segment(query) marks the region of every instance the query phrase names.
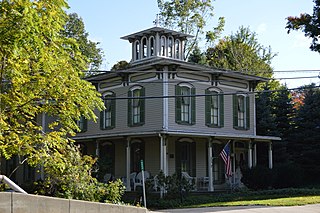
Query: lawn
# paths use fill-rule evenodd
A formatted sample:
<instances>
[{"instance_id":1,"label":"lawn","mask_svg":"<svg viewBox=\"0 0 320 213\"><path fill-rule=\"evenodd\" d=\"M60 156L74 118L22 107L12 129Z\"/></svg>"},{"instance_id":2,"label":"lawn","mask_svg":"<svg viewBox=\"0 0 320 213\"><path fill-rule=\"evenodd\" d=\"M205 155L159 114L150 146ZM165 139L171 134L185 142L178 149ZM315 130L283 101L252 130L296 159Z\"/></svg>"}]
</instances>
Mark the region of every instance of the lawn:
<instances>
[{"instance_id":1,"label":"lawn","mask_svg":"<svg viewBox=\"0 0 320 213\"><path fill-rule=\"evenodd\" d=\"M153 208L159 209L174 208L189 208L206 207L229 206L258 205L269 206L293 206L300 205L315 204L320 203L320 189L279 189L277 190L249 191L227 193L201 194L203 195L192 194L188 196L181 198L177 199L177 195L174 199L173 197L165 199L157 199L149 202L149 206Z\"/></svg>"}]
</instances>

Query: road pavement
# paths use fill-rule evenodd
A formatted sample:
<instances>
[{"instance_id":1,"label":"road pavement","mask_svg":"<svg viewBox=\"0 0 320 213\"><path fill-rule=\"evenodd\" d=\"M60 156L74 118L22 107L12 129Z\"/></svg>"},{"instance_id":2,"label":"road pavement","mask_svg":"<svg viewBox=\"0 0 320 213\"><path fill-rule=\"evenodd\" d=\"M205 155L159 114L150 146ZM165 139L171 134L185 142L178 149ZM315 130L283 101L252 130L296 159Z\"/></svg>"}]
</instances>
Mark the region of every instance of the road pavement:
<instances>
[{"instance_id":1,"label":"road pavement","mask_svg":"<svg viewBox=\"0 0 320 213\"><path fill-rule=\"evenodd\" d=\"M150 211L150 213L154 213L171 212L176 213L174 212L193 213L320 213L320 204L315 204L313 205L298 206L286 207L277 207L255 206L247 206L225 207L214 207L200 208L178 209L161 210L155 211Z\"/></svg>"}]
</instances>

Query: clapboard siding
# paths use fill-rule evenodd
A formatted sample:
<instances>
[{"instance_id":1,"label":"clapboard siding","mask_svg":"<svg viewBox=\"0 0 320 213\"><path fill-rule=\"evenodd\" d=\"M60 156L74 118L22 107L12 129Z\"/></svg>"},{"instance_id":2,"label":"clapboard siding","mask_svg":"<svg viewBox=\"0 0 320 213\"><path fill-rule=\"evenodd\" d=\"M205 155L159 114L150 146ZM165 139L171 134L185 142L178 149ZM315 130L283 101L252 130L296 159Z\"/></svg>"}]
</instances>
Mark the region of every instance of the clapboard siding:
<instances>
[{"instance_id":1,"label":"clapboard siding","mask_svg":"<svg viewBox=\"0 0 320 213\"><path fill-rule=\"evenodd\" d=\"M175 99L171 98L169 101L169 130L188 131L203 133L230 134L235 134L242 135L240 134L248 135L253 134L254 120L253 122L254 114L254 95L250 95L250 130L238 130L233 128L233 104L232 93L239 92L248 92L248 89L238 88L227 86L222 85L219 84L214 88L218 88L225 94L224 99L224 127L220 128L214 128L205 126L205 96L200 96L196 97L196 125L183 125L175 123ZM213 87L211 83L195 82L191 82L196 90L196 95L204 95L207 88ZM179 83L169 83L169 95L175 95L175 86ZM175 79L174 82L178 82Z\"/></svg>"},{"instance_id":2,"label":"clapboard siding","mask_svg":"<svg viewBox=\"0 0 320 213\"><path fill-rule=\"evenodd\" d=\"M88 121L88 127L87 131L83 133L79 133L78 136L95 135L107 134L128 133L136 133L136 132L161 130L163 125L163 106L161 98L147 98L145 101L145 124L141 126L129 127L127 119L128 105L128 99L116 99L116 119L115 128L111 129L101 130L100 127L100 113L97 109L95 112L98 118L96 123L92 121ZM145 95L149 97L151 96L156 97L162 97L162 85L158 79L153 82L141 83L130 84L129 86L123 86L110 90L116 94L116 97L123 98L127 98L129 89L134 86L137 85L143 86L145 89ZM107 89L103 91L108 91Z\"/></svg>"}]
</instances>

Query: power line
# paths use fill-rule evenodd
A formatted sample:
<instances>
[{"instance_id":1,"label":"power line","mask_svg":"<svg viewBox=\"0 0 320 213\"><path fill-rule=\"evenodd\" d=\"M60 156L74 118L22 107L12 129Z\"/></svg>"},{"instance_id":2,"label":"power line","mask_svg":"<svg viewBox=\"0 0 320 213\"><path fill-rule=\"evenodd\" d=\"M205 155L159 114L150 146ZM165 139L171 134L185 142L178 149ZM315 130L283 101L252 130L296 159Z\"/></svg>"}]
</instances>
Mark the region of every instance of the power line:
<instances>
[{"instance_id":1,"label":"power line","mask_svg":"<svg viewBox=\"0 0 320 213\"><path fill-rule=\"evenodd\" d=\"M215 96L219 96L224 95L222 96L233 95L247 95L251 94L270 93L278 92L295 91L302 91L315 88L320 88L320 86L314 86L312 87L297 88L287 89L272 90L252 91L232 92L223 92L215 94L197 94L191 95L193 94L187 95L178 95L158 96L150 96L130 97L114 97L102 98L105 100L119 100L138 99L161 99L168 98L189 97L196 97Z\"/></svg>"}]
</instances>

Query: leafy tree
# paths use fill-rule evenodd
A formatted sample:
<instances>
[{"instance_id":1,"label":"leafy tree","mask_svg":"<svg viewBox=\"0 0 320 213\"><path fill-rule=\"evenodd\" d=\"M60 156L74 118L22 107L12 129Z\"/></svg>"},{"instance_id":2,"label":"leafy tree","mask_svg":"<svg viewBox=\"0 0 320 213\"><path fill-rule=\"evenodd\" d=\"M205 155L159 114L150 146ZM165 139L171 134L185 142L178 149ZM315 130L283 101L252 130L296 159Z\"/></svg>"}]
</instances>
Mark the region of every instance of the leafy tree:
<instances>
[{"instance_id":1,"label":"leafy tree","mask_svg":"<svg viewBox=\"0 0 320 213\"><path fill-rule=\"evenodd\" d=\"M212 0L201 1L197 0L158 0L158 6L160 10L161 20L161 25L168 28L174 29L183 33L194 35L194 39L190 42L186 42L186 53L185 58L187 59L195 46L198 42L200 37L204 34L204 30L208 20L212 19L214 15L213 11ZM213 39L217 37L223 29L224 23L224 18L219 18L218 26L212 29L214 30L207 33L207 38Z\"/></svg>"},{"instance_id":2,"label":"leafy tree","mask_svg":"<svg viewBox=\"0 0 320 213\"><path fill-rule=\"evenodd\" d=\"M251 32L249 28L240 27L238 31L230 36L225 37L219 41L217 45L213 47L209 47L206 52L207 60L208 65L212 67L223 69L240 71L244 73L266 77L271 77L273 73L271 63L272 58L277 55L271 52L271 47L265 47L258 43L256 32Z\"/></svg>"},{"instance_id":3,"label":"leafy tree","mask_svg":"<svg viewBox=\"0 0 320 213\"><path fill-rule=\"evenodd\" d=\"M122 70L124 70L130 67L130 63L126 62L128 61L123 60L118 62L112 66L111 71Z\"/></svg>"},{"instance_id":4,"label":"leafy tree","mask_svg":"<svg viewBox=\"0 0 320 213\"><path fill-rule=\"evenodd\" d=\"M315 51L320 53L320 45L319 41L320 31L319 25L320 19L320 0L312 0L315 4L312 15L306 13L300 14L300 16L299 17L295 16L295 17L291 16L287 18L288 22L287 21L286 29L288 29L288 34L292 30L300 30L305 33L305 37L312 38L312 40L310 48L312 51Z\"/></svg>"},{"instance_id":5,"label":"leafy tree","mask_svg":"<svg viewBox=\"0 0 320 213\"><path fill-rule=\"evenodd\" d=\"M75 164L69 161L68 151L73 149L73 145L69 137L75 134L75 131L80 131L75 122L82 115L89 119L95 119L94 108L103 109L103 104L99 94L91 83L81 79L87 66L86 57L82 55L75 40L61 35L67 16L63 10L68 6L64 0L54 0L50 1L44 0L13 0L11 1L0 1L0 156L9 159L15 155L22 156L29 165L43 165L47 173L62 177L65 171ZM56 119L48 125L50 130L46 133L41 121L42 114ZM73 175L82 175L74 172ZM81 167L85 165L80 162Z\"/></svg>"},{"instance_id":6,"label":"leafy tree","mask_svg":"<svg viewBox=\"0 0 320 213\"><path fill-rule=\"evenodd\" d=\"M86 70L89 70L89 75L90 74L94 74L94 72L90 72L91 71L98 70L100 66L102 63L102 58L103 54L102 49L98 47L99 43L100 42L94 42L88 39L89 34L90 33L86 32L83 20L76 13L72 13L68 15L67 21L63 29L61 32L62 35L67 38L71 38L75 39L79 49L82 54L82 55L86 57L86 64L87 62Z\"/></svg>"}]
</instances>

